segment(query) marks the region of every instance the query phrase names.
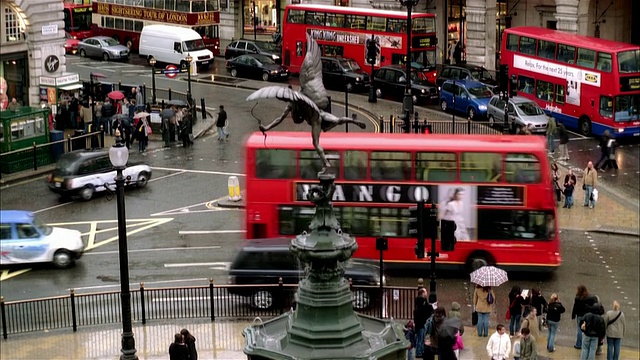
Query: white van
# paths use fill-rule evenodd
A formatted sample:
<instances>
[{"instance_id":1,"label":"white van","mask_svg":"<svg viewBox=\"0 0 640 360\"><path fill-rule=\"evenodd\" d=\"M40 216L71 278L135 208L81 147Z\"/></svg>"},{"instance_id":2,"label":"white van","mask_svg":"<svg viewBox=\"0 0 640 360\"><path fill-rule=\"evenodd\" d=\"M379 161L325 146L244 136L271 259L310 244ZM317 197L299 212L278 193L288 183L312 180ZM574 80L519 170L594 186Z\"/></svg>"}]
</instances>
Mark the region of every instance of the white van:
<instances>
[{"instance_id":1,"label":"white van","mask_svg":"<svg viewBox=\"0 0 640 360\"><path fill-rule=\"evenodd\" d=\"M146 57L148 62L152 57L158 62L179 65L183 68L187 67L186 56L190 55L197 64L197 66L206 68L215 60L212 52L206 49L201 36L195 31L191 29L183 27L163 25L148 25L143 28L140 36L139 45L139 55Z\"/></svg>"}]
</instances>

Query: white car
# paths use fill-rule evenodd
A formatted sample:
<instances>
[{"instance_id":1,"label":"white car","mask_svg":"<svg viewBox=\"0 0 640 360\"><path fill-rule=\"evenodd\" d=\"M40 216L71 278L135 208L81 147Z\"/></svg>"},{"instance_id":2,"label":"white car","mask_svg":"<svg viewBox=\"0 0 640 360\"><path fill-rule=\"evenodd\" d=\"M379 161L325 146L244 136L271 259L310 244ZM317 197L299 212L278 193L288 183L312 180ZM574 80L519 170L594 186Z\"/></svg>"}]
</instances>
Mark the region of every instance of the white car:
<instances>
[{"instance_id":1,"label":"white car","mask_svg":"<svg viewBox=\"0 0 640 360\"><path fill-rule=\"evenodd\" d=\"M0 213L0 266L31 263L50 263L59 268L66 268L74 265L75 261L81 257L85 248L80 232L75 230L53 227L42 224L35 218L34 214L27 211L3 210Z\"/></svg>"},{"instance_id":2,"label":"white car","mask_svg":"<svg viewBox=\"0 0 640 360\"><path fill-rule=\"evenodd\" d=\"M80 150L63 154L58 160L55 168L48 178L50 190L66 198L78 197L86 201L90 200L95 193L107 190L115 191L115 182L116 172L109 158L108 150ZM130 162L123 171L123 175L126 179L125 185L130 186L134 185L141 188L146 186L152 172L150 167L145 164L136 164Z\"/></svg>"}]
</instances>

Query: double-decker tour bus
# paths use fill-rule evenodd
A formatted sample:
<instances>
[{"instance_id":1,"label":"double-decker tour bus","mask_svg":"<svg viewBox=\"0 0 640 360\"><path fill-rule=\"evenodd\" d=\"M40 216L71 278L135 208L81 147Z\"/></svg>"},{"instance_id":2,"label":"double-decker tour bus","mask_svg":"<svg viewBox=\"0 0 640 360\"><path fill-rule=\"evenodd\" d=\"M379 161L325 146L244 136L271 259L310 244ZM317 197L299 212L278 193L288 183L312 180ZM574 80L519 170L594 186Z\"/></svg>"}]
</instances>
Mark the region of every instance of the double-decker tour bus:
<instances>
[{"instance_id":1,"label":"double-decker tour bus","mask_svg":"<svg viewBox=\"0 0 640 360\"><path fill-rule=\"evenodd\" d=\"M306 35L310 34L321 47L323 56L340 56L356 60L363 70L370 71L371 66L366 61L366 43L373 35L379 50L374 67L405 63L408 43L406 34L407 12L320 5L295 5L286 6L282 42L283 62L294 73L299 73L306 51ZM427 71L427 78L435 83L436 45L435 14L412 13L411 43L412 61L414 65Z\"/></svg>"},{"instance_id":2,"label":"double-decker tour bus","mask_svg":"<svg viewBox=\"0 0 640 360\"><path fill-rule=\"evenodd\" d=\"M536 101L549 114L569 128L576 129L582 134L600 136L607 130L615 137L640 136L640 46L536 27L516 27L505 30L502 44L501 63L509 66L509 74L517 77L517 93Z\"/></svg>"},{"instance_id":3,"label":"double-decker tour bus","mask_svg":"<svg viewBox=\"0 0 640 360\"><path fill-rule=\"evenodd\" d=\"M457 243L453 252L441 252L437 266L472 269L491 263L514 270L533 271L551 271L561 265L560 244L550 170L544 139L535 137L488 135L441 135L349 133L322 133L320 141L332 166L329 171L336 176L333 204L343 231L356 237L358 248L354 257L379 260L376 237L387 237L389 246L384 255L385 264L392 267L420 267L427 259L417 259L415 252L416 235L410 235L409 208L420 200L432 200L441 218L455 221ZM318 185L317 176L322 167L308 132L271 132L266 138L260 133L251 134L246 143L246 235L248 239L284 237L293 237L307 230L315 209L307 198L311 186Z\"/></svg>"},{"instance_id":4,"label":"double-decker tour bus","mask_svg":"<svg viewBox=\"0 0 640 360\"><path fill-rule=\"evenodd\" d=\"M64 0L63 5L65 31L70 38L81 40L91 36L93 36L92 31L92 4L91 0Z\"/></svg>"},{"instance_id":5,"label":"double-decker tour bus","mask_svg":"<svg viewBox=\"0 0 640 360\"><path fill-rule=\"evenodd\" d=\"M128 47L133 51L138 51L140 33L144 26L155 24L173 25L191 28L202 36L205 46L215 55L220 55L219 29L220 13L219 0L174 0L170 1L136 0L93 0L93 8L94 12L93 21L96 34L112 37Z\"/></svg>"}]
</instances>

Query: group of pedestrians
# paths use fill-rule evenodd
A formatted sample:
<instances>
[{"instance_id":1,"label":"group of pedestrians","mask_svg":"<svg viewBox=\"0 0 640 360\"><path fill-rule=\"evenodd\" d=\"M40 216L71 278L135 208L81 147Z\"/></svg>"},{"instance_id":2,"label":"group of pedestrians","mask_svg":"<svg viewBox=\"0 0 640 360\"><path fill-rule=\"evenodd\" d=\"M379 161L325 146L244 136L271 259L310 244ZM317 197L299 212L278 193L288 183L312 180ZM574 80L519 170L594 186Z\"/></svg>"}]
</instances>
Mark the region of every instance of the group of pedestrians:
<instances>
[{"instance_id":1,"label":"group of pedestrians","mask_svg":"<svg viewBox=\"0 0 640 360\"><path fill-rule=\"evenodd\" d=\"M195 343L196 339L187 329L182 329L179 333L174 334L174 342L170 344L169 349L169 356L170 360L197 360L198 356Z\"/></svg>"}]
</instances>

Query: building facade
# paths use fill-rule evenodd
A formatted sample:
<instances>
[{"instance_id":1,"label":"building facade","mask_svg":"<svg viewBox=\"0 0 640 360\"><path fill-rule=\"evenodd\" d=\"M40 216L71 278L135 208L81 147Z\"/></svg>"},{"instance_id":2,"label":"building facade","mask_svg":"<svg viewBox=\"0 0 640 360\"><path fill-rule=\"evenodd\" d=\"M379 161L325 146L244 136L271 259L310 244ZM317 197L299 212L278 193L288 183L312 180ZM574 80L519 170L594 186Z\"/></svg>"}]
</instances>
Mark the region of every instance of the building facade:
<instances>
[{"instance_id":1,"label":"building facade","mask_svg":"<svg viewBox=\"0 0 640 360\"><path fill-rule=\"evenodd\" d=\"M414 11L435 13L437 17L438 41L438 63L443 63L446 58L449 45L456 41L462 40L465 45L465 56L466 62L484 66L489 69L495 69L499 61L499 54L502 31L508 26L537 26L557 29L583 35L595 36L618 41L640 44L640 1L628 0L420 0ZM222 49L233 39L243 38L269 40L273 32L282 22L285 5L293 3L307 3L407 11L398 1L390 0L221 0L221 24L220 29L221 45Z\"/></svg>"},{"instance_id":2,"label":"building facade","mask_svg":"<svg viewBox=\"0 0 640 360\"><path fill-rule=\"evenodd\" d=\"M64 36L63 5L61 0L0 0L0 101L9 100L14 97L23 105L38 106L41 101L41 79L53 79L61 82L67 75L64 45L65 41ZM74 74L71 79L77 81Z\"/></svg>"}]
</instances>

